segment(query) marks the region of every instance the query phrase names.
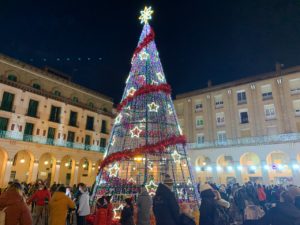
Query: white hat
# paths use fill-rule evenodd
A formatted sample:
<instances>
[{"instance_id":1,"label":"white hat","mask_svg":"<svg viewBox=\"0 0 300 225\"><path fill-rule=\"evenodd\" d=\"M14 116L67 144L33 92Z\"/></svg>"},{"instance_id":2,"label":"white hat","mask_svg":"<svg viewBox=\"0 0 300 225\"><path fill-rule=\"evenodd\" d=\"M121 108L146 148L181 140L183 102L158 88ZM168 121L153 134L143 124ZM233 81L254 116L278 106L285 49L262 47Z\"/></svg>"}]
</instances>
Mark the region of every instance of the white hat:
<instances>
[{"instance_id":1,"label":"white hat","mask_svg":"<svg viewBox=\"0 0 300 225\"><path fill-rule=\"evenodd\" d=\"M214 189L208 184L206 183L200 186L200 192L207 191L205 190L209 190L212 189L210 190Z\"/></svg>"}]
</instances>

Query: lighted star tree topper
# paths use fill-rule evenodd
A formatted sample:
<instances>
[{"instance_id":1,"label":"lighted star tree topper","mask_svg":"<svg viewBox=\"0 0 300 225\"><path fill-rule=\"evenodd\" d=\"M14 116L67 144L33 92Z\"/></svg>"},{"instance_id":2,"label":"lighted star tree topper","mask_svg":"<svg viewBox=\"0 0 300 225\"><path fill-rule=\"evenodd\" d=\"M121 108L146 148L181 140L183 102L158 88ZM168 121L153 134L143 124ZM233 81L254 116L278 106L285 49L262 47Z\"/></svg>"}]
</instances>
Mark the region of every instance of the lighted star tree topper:
<instances>
[{"instance_id":1,"label":"lighted star tree topper","mask_svg":"<svg viewBox=\"0 0 300 225\"><path fill-rule=\"evenodd\" d=\"M153 30L149 24L149 21L152 17L153 11L151 7L145 7L139 18L143 25L143 29L136 48L133 54L131 62L131 69L125 83L125 89L120 103L117 108L117 113L110 137L110 141L106 150L105 157L101 164L94 191L95 196L103 189L112 193L113 197L112 202L121 204L126 196L131 195L136 199L140 191L142 186L145 186L152 195L154 195L158 184L163 181L167 174L173 179L174 185L174 192L179 201L194 201L197 197L194 184L194 180L191 172L185 147L186 141L179 124L171 97L171 88L167 83L154 40L155 35Z\"/></svg>"}]
</instances>

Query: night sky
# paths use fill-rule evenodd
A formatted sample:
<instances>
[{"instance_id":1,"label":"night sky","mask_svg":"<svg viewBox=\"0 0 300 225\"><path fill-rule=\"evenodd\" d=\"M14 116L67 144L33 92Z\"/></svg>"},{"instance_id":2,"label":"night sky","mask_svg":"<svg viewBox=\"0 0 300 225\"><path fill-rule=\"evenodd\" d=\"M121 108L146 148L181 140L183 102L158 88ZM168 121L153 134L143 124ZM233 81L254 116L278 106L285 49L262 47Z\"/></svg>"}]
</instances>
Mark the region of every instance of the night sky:
<instances>
[{"instance_id":1,"label":"night sky","mask_svg":"<svg viewBox=\"0 0 300 225\"><path fill-rule=\"evenodd\" d=\"M274 70L276 61L283 63L287 67L300 64L300 0L227 0L223 1L203 0L170 1L164 0L149 1L125 0L94 1L40 0L32 1L0 0L0 52L39 67L50 66L72 76L73 81L113 97L116 104L120 100L130 68L130 60L137 43L142 27L138 21L139 11L146 5L151 5L154 10L153 19L150 23L156 32L156 42L167 79L172 86L174 94L181 93L205 87L209 78L216 84Z\"/></svg>"}]
</instances>

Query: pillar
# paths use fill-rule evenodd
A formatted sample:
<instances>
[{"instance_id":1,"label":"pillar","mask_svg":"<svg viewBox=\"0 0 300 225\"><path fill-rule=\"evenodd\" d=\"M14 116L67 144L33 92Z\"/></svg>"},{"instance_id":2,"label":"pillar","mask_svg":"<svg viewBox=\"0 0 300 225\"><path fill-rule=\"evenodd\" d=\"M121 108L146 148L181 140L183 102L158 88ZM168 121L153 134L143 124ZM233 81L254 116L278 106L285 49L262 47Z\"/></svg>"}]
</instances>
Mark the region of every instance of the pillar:
<instances>
[{"instance_id":1,"label":"pillar","mask_svg":"<svg viewBox=\"0 0 300 225\"><path fill-rule=\"evenodd\" d=\"M292 173L293 179L293 184L299 186L300 186L300 168L297 166L299 165L297 159L292 159L291 162L292 163L291 166ZM293 165L297 165L296 167Z\"/></svg>"},{"instance_id":2,"label":"pillar","mask_svg":"<svg viewBox=\"0 0 300 225\"><path fill-rule=\"evenodd\" d=\"M59 183L60 168L61 163L59 162L61 161L57 161L55 167L54 177L53 182Z\"/></svg>"},{"instance_id":3,"label":"pillar","mask_svg":"<svg viewBox=\"0 0 300 225\"><path fill-rule=\"evenodd\" d=\"M38 173L38 169L39 163L36 159L33 164L32 169L31 175L29 181L31 182L35 182L37 178Z\"/></svg>"},{"instance_id":4,"label":"pillar","mask_svg":"<svg viewBox=\"0 0 300 225\"><path fill-rule=\"evenodd\" d=\"M269 173L269 171L271 168L266 169L265 166L269 164L266 163L266 161L262 161L261 163L261 167L263 182L263 184L270 184Z\"/></svg>"},{"instance_id":5,"label":"pillar","mask_svg":"<svg viewBox=\"0 0 300 225\"><path fill-rule=\"evenodd\" d=\"M79 164L77 161L75 164L75 168L74 175L73 184L77 184L78 182L78 176L79 168Z\"/></svg>"},{"instance_id":6,"label":"pillar","mask_svg":"<svg viewBox=\"0 0 300 225\"><path fill-rule=\"evenodd\" d=\"M4 176L3 185L5 185L5 187L10 180L11 170L13 161L12 159L8 159L6 165Z\"/></svg>"},{"instance_id":7,"label":"pillar","mask_svg":"<svg viewBox=\"0 0 300 225\"><path fill-rule=\"evenodd\" d=\"M234 165L234 167L233 167L235 171L236 178L236 182L240 184L241 186L244 182L245 183L242 176L242 171L238 169L238 166L240 166L240 163L239 162L235 162Z\"/></svg>"}]
</instances>

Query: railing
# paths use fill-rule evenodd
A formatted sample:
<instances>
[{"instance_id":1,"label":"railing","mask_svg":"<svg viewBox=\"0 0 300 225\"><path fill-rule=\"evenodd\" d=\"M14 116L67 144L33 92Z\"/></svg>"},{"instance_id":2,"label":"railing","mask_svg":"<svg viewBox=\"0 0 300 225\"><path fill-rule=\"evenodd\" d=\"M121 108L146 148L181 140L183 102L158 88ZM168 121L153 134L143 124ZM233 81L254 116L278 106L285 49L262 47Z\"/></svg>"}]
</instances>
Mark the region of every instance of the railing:
<instances>
[{"instance_id":1,"label":"railing","mask_svg":"<svg viewBox=\"0 0 300 225\"><path fill-rule=\"evenodd\" d=\"M225 147L234 146L251 145L268 144L272 144L290 142L300 142L300 133L290 133L286 134L282 134L266 136L254 137L240 138L232 139L228 139L225 141L219 142L221 141L205 142L201 144L195 143L188 143L187 145L188 149L192 149L196 150L197 149L212 148Z\"/></svg>"},{"instance_id":2,"label":"railing","mask_svg":"<svg viewBox=\"0 0 300 225\"><path fill-rule=\"evenodd\" d=\"M105 148L96 145L92 145L86 146L88 145L72 142L68 142L61 139L50 139L46 137L37 136L31 135L25 135L21 132L15 131L6 131L0 130L0 138L22 141L31 142L48 145L52 145L57 146L70 148L83 150L87 150L99 152L105 152Z\"/></svg>"}]
</instances>

